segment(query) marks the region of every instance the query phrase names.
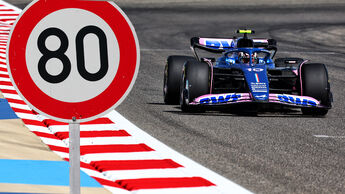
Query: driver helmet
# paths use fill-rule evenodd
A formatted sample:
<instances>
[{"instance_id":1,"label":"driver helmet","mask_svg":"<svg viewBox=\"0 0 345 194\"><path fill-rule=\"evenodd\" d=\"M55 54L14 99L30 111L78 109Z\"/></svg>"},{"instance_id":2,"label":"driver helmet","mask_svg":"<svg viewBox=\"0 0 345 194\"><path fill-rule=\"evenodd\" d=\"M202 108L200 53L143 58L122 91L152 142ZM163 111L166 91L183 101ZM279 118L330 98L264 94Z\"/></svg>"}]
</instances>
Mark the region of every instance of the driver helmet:
<instances>
[{"instance_id":1,"label":"driver helmet","mask_svg":"<svg viewBox=\"0 0 345 194\"><path fill-rule=\"evenodd\" d=\"M241 63L249 63L250 59L249 54L244 52L239 52L239 59Z\"/></svg>"},{"instance_id":2,"label":"driver helmet","mask_svg":"<svg viewBox=\"0 0 345 194\"><path fill-rule=\"evenodd\" d=\"M249 63L250 59L250 57L249 53L241 52L239 52L239 60L243 63ZM252 54L252 63L255 63L257 60L257 53L255 52L253 53Z\"/></svg>"},{"instance_id":3,"label":"driver helmet","mask_svg":"<svg viewBox=\"0 0 345 194\"><path fill-rule=\"evenodd\" d=\"M252 63L254 63L252 64L257 63L257 53L255 52L253 53L252 54Z\"/></svg>"}]
</instances>

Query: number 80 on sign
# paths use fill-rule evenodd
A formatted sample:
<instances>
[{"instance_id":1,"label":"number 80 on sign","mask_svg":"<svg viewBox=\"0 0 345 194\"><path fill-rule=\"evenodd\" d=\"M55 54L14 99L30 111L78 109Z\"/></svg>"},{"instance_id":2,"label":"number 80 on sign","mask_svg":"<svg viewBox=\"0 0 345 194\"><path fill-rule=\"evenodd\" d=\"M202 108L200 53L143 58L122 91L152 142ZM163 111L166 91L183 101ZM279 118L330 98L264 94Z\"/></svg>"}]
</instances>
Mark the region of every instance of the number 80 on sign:
<instances>
[{"instance_id":1,"label":"number 80 on sign","mask_svg":"<svg viewBox=\"0 0 345 194\"><path fill-rule=\"evenodd\" d=\"M105 33L101 29L96 26L86 26L77 33L76 40L76 52L77 58L76 62L78 71L83 78L89 81L97 81L103 78L107 74L108 68L108 56L107 41ZM38 66L38 70L41 77L46 81L50 83L59 83L65 80L69 75L71 71L71 63L69 59L65 54L69 44L67 36L63 31L57 28L48 28L39 35L37 44L39 49L43 56L39 59ZM100 69L95 73L91 73L86 70L85 63L84 41L85 35L92 34L96 35L99 41ZM47 70L47 62L54 58L59 59L63 67L61 72L57 75L51 75ZM46 47L45 42L49 36L57 36L61 44L59 48L55 51L51 51Z\"/></svg>"}]
</instances>

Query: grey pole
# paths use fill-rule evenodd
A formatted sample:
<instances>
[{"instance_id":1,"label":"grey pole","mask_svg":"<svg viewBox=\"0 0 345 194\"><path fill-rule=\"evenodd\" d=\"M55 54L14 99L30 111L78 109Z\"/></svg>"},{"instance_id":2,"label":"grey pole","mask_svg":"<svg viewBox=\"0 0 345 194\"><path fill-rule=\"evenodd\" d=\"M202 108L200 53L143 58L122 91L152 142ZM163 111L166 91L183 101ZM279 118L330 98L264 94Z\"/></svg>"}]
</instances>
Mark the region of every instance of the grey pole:
<instances>
[{"instance_id":1,"label":"grey pole","mask_svg":"<svg viewBox=\"0 0 345 194\"><path fill-rule=\"evenodd\" d=\"M76 121L75 117L72 118L73 122L69 124L69 155L70 173L69 171L70 177L70 194L80 194L80 123L76 122Z\"/></svg>"}]
</instances>

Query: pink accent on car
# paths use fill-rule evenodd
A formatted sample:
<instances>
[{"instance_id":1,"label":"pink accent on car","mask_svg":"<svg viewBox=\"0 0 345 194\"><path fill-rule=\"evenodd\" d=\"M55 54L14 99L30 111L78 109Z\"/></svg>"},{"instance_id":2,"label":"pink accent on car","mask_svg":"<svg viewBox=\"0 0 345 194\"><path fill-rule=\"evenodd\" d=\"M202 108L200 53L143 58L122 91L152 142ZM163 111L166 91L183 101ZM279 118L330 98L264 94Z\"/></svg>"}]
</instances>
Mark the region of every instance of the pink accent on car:
<instances>
[{"instance_id":1,"label":"pink accent on car","mask_svg":"<svg viewBox=\"0 0 345 194\"><path fill-rule=\"evenodd\" d=\"M202 104L201 101L206 99L208 102L205 104L230 104L237 103L250 102L254 102L251 93L226 93L222 94L209 94L203 95L197 98L191 103L189 104L194 105ZM326 107L322 105L321 106L320 101L319 101L314 98L307 96L303 96L284 94L269 94L269 103L274 103L290 105L297 106L301 106L300 102L305 102L310 104L307 106L311 106L310 101L313 102L314 106L321 107ZM211 102L213 99L216 101L215 103ZM219 103L220 98L223 101ZM234 99L234 95L236 96ZM281 99L283 98L284 100Z\"/></svg>"},{"instance_id":2,"label":"pink accent on car","mask_svg":"<svg viewBox=\"0 0 345 194\"><path fill-rule=\"evenodd\" d=\"M303 65L304 64L309 60L306 60L300 64L299 71L300 84L301 92L301 97L303 94L303 89L302 82L301 73L301 69Z\"/></svg>"},{"instance_id":3,"label":"pink accent on car","mask_svg":"<svg viewBox=\"0 0 345 194\"><path fill-rule=\"evenodd\" d=\"M278 95L283 95L289 97L304 99L310 100L313 101L320 103L319 101L312 97L306 96L293 95L287 94L269 94L269 99L276 99L274 98L278 99Z\"/></svg>"},{"instance_id":4,"label":"pink accent on car","mask_svg":"<svg viewBox=\"0 0 345 194\"><path fill-rule=\"evenodd\" d=\"M236 102L246 100L250 100L253 98L251 98L249 93L225 93L223 94L209 94L203 95L199 97L198 97L191 103L189 104L199 104L201 99L214 97L218 99L221 96L235 95L239 95L240 96ZM247 101L249 102L251 101Z\"/></svg>"},{"instance_id":5,"label":"pink accent on car","mask_svg":"<svg viewBox=\"0 0 345 194\"><path fill-rule=\"evenodd\" d=\"M213 38L199 38L199 44L207 46L206 45L206 41L210 41L214 42L216 41L220 43L225 42L228 44L226 45L231 45L231 43L232 43L234 39L229 39ZM223 47L223 44L220 45L222 45L221 48Z\"/></svg>"},{"instance_id":6,"label":"pink accent on car","mask_svg":"<svg viewBox=\"0 0 345 194\"><path fill-rule=\"evenodd\" d=\"M268 40L266 39L253 39L254 43L268 43Z\"/></svg>"}]
</instances>

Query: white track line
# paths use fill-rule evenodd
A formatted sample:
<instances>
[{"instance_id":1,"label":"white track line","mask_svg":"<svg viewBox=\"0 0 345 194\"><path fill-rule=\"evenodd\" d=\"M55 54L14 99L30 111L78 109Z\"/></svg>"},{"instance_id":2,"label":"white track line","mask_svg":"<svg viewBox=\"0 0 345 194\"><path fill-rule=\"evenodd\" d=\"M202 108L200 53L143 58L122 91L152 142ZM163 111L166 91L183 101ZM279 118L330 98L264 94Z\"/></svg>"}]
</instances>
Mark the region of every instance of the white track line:
<instances>
[{"instance_id":1,"label":"white track line","mask_svg":"<svg viewBox=\"0 0 345 194\"><path fill-rule=\"evenodd\" d=\"M148 151L150 152L141 152L121 153L112 153L92 154L87 154L82 156L84 160L88 162L93 161L113 160L115 159L118 160L134 160L143 159L141 160L150 159L167 159L172 157L167 157L159 155L157 152L153 151Z\"/></svg>"},{"instance_id":2,"label":"white track line","mask_svg":"<svg viewBox=\"0 0 345 194\"><path fill-rule=\"evenodd\" d=\"M344 139L345 137L345 136L336 136L322 135L313 135L314 137L321 138L327 138L340 139Z\"/></svg>"}]
</instances>

